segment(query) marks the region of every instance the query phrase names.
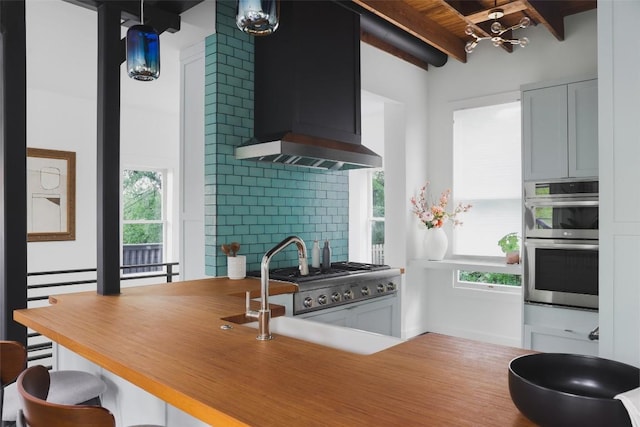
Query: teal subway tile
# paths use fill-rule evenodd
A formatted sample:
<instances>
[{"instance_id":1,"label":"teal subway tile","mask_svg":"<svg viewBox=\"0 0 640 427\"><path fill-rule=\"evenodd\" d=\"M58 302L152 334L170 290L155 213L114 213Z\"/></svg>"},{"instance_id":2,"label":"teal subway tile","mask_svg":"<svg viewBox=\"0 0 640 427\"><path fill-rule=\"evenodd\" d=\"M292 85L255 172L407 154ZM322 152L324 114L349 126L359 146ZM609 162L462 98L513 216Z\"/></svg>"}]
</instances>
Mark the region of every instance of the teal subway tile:
<instances>
[{"instance_id":1,"label":"teal subway tile","mask_svg":"<svg viewBox=\"0 0 640 427\"><path fill-rule=\"evenodd\" d=\"M326 228L328 232L333 232L338 231L337 229L337 225L334 223L330 223L328 224L327 224Z\"/></svg>"},{"instance_id":2,"label":"teal subway tile","mask_svg":"<svg viewBox=\"0 0 640 427\"><path fill-rule=\"evenodd\" d=\"M298 216L292 215L284 215L285 221L286 224L290 224L290 225L299 223L299 219Z\"/></svg>"},{"instance_id":3,"label":"teal subway tile","mask_svg":"<svg viewBox=\"0 0 640 427\"><path fill-rule=\"evenodd\" d=\"M285 224L285 217L277 215L271 217L271 224L275 224L279 225L281 224Z\"/></svg>"},{"instance_id":4,"label":"teal subway tile","mask_svg":"<svg viewBox=\"0 0 640 427\"><path fill-rule=\"evenodd\" d=\"M248 196L249 194L249 188L244 186L238 185L236 186L234 186L234 194L237 195L244 196Z\"/></svg>"},{"instance_id":5,"label":"teal subway tile","mask_svg":"<svg viewBox=\"0 0 640 427\"><path fill-rule=\"evenodd\" d=\"M217 214L221 216L225 216L232 215L234 214L237 207L232 206L228 206L222 205L223 206L218 206L218 209Z\"/></svg>"},{"instance_id":6,"label":"teal subway tile","mask_svg":"<svg viewBox=\"0 0 640 427\"><path fill-rule=\"evenodd\" d=\"M272 187L265 188L265 196L272 197L280 197L279 190L280 189L276 188L272 179Z\"/></svg>"},{"instance_id":7,"label":"teal subway tile","mask_svg":"<svg viewBox=\"0 0 640 427\"><path fill-rule=\"evenodd\" d=\"M313 224L319 224L322 222L322 218L323 217L315 215L317 216L310 216L309 219L310 223Z\"/></svg>"},{"instance_id":8,"label":"teal subway tile","mask_svg":"<svg viewBox=\"0 0 640 427\"><path fill-rule=\"evenodd\" d=\"M291 227L291 232L295 234L303 233L304 229L303 225L299 224L292 224Z\"/></svg>"},{"instance_id":9,"label":"teal subway tile","mask_svg":"<svg viewBox=\"0 0 640 427\"><path fill-rule=\"evenodd\" d=\"M258 217L265 215L265 208L266 207L262 206L251 205L250 207L249 205L249 210L248 214Z\"/></svg>"},{"instance_id":10,"label":"teal subway tile","mask_svg":"<svg viewBox=\"0 0 640 427\"><path fill-rule=\"evenodd\" d=\"M258 185L256 177L245 176L243 177L242 178L242 185L247 186L254 186Z\"/></svg>"},{"instance_id":11,"label":"teal subway tile","mask_svg":"<svg viewBox=\"0 0 640 427\"><path fill-rule=\"evenodd\" d=\"M322 233L326 231L326 224L316 224L315 231L319 233Z\"/></svg>"},{"instance_id":12,"label":"teal subway tile","mask_svg":"<svg viewBox=\"0 0 640 427\"><path fill-rule=\"evenodd\" d=\"M284 215L282 216L291 215L292 209L291 207L287 206L282 206L278 208L278 215Z\"/></svg>"},{"instance_id":13,"label":"teal subway tile","mask_svg":"<svg viewBox=\"0 0 640 427\"><path fill-rule=\"evenodd\" d=\"M241 179L242 181L242 177L235 175L225 175L227 179L226 183L232 185L240 185L242 184Z\"/></svg>"},{"instance_id":14,"label":"teal subway tile","mask_svg":"<svg viewBox=\"0 0 640 427\"><path fill-rule=\"evenodd\" d=\"M233 227L229 225L221 226L219 225L217 228L217 232L218 236L229 236L233 234Z\"/></svg>"},{"instance_id":15,"label":"teal subway tile","mask_svg":"<svg viewBox=\"0 0 640 427\"><path fill-rule=\"evenodd\" d=\"M291 226L288 224L280 224L278 227L278 232L282 234L283 235L287 235L291 234Z\"/></svg>"},{"instance_id":16,"label":"teal subway tile","mask_svg":"<svg viewBox=\"0 0 640 427\"><path fill-rule=\"evenodd\" d=\"M249 233L253 234L254 235L262 235L264 232L265 234L265 227L264 225L256 224L252 224L249 228Z\"/></svg>"},{"instance_id":17,"label":"teal subway tile","mask_svg":"<svg viewBox=\"0 0 640 427\"><path fill-rule=\"evenodd\" d=\"M276 224L268 224L270 225L265 225L265 233L272 234L277 233L278 227L278 225Z\"/></svg>"},{"instance_id":18,"label":"teal subway tile","mask_svg":"<svg viewBox=\"0 0 640 427\"><path fill-rule=\"evenodd\" d=\"M242 198L242 203L250 206L253 205L257 205L258 203L258 198L253 196L245 196L243 197Z\"/></svg>"},{"instance_id":19,"label":"teal subway tile","mask_svg":"<svg viewBox=\"0 0 640 427\"><path fill-rule=\"evenodd\" d=\"M326 209L326 215L335 216L338 214L337 209L338 208L332 207Z\"/></svg>"},{"instance_id":20,"label":"teal subway tile","mask_svg":"<svg viewBox=\"0 0 640 427\"><path fill-rule=\"evenodd\" d=\"M267 215L277 215L278 211L278 208L279 207L267 205L269 206L265 206L264 210L264 214Z\"/></svg>"},{"instance_id":21,"label":"teal subway tile","mask_svg":"<svg viewBox=\"0 0 640 427\"><path fill-rule=\"evenodd\" d=\"M254 234L249 230L245 231L243 231L242 236L242 242L247 245L253 245L258 242L257 241L257 236Z\"/></svg>"},{"instance_id":22,"label":"teal subway tile","mask_svg":"<svg viewBox=\"0 0 640 427\"><path fill-rule=\"evenodd\" d=\"M244 225L238 225L234 226L234 234L237 236L241 236L243 237L238 237L237 240L241 240L246 242L246 239L243 238L250 233L250 227L247 225L242 224Z\"/></svg>"},{"instance_id":23,"label":"teal subway tile","mask_svg":"<svg viewBox=\"0 0 640 427\"><path fill-rule=\"evenodd\" d=\"M235 72L235 68L227 64L218 64L218 72L225 75L235 75L239 77Z\"/></svg>"},{"instance_id":24,"label":"teal subway tile","mask_svg":"<svg viewBox=\"0 0 640 427\"><path fill-rule=\"evenodd\" d=\"M250 169L250 175L259 178L264 176L264 168L262 167L257 166Z\"/></svg>"},{"instance_id":25,"label":"teal subway tile","mask_svg":"<svg viewBox=\"0 0 640 427\"><path fill-rule=\"evenodd\" d=\"M242 197L233 195L235 196L225 196L227 197L226 202L227 203L231 205L241 205L242 203Z\"/></svg>"},{"instance_id":26,"label":"teal subway tile","mask_svg":"<svg viewBox=\"0 0 640 427\"><path fill-rule=\"evenodd\" d=\"M219 185L218 188L218 194L225 195L230 195L234 194L234 186L228 185Z\"/></svg>"},{"instance_id":27,"label":"teal subway tile","mask_svg":"<svg viewBox=\"0 0 640 427\"><path fill-rule=\"evenodd\" d=\"M258 220L258 224L267 225L271 224L272 222L271 220L272 218L273 217L265 214L265 216L258 216L257 218Z\"/></svg>"},{"instance_id":28,"label":"teal subway tile","mask_svg":"<svg viewBox=\"0 0 640 427\"><path fill-rule=\"evenodd\" d=\"M227 101L228 104L233 106L236 107L241 107L243 104L242 99L236 96L235 93L233 94L228 94Z\"/></svg>"},{"instance_id":29,"label":"teal subway tile","mask_svg":"<svg viewBox=\"0 0 640 427\"><path fill-rule=\"evenodd\" d=\"M246 51L241 47L242 48L234 48L233 55L236 58L242 61L250 61L250 53Z\"/></svg>"},{"instance_id":30,"label":"teal subway tile","mask_svg":"<svg viewBox=\"0 0 640 427\"><path fill-rule=\"evenodd\" d=\"M266 235L264 230L263 232L257 235L258 244L259 243L270 243L271 241L271 236L267 234Z\"/></svg>"},{"instance_id":31,"label":"teal subway tile","mask_svg":"<svg viewBox=\"0 0 640 427\"><path fill-rule=\"evenodd\" d=\"M250 190L250 195L255 196L264 196L265 191L264 187L259 187L255 186L257 187L251 187Z\"/></svg>"},{"instance_id":32,"label":"teal subway tile","mask_svg":"<svg viewBox=\"0 0 640 427\"><path fill-rule=\"evenodd\" d=\"M248 175L249 168L245 166L234 166L234 174L240 176L244 176Z\"/></svg>"},{"instance_id":33,"label":"teal subway tile","mask_svg":"<svg viewBox=\"0 0 640 427\"><path fill-rule=\"evenodd\" d=\"M250 207L245 205L234 205L232 211L230 214L237 215L241 216L250 214Z\"/></svg>"},{"instance_id":34,"label":"teal subway tile","mask_svg":"<svg viewBox=\"0 0 640 427\"><path fill-rule=\"evenodd\" d=\"M227 225L240 225L243 223L243 219L241 217L233 216L227 216L229 217L225 217L227 221Z\"/></svg>"},{"instance_id":35,"label":"teal subway tile","mask_svg":"<svg viewBox=\"0 0 640 427\"><path fill-rule=\"evenodd\" d=\"M244 69L243 64L243 60L240 59L235 57L228 57L227 62L228 64L236 69ZM229 46L231 47L229 48L233 50L233 47Z\"/></svg>"},{"instance_id":36,"label":"teal subway tile","mask_svg":"<svg viewBox=\"0 0 640 427\"><path fill-rule=\"evenodd\" d=\"M254 225L258 224L258 220L260 217L258 216L250 215L246 215L242 217L242 223L245 225Z\"/></svg>"}]
</instances>

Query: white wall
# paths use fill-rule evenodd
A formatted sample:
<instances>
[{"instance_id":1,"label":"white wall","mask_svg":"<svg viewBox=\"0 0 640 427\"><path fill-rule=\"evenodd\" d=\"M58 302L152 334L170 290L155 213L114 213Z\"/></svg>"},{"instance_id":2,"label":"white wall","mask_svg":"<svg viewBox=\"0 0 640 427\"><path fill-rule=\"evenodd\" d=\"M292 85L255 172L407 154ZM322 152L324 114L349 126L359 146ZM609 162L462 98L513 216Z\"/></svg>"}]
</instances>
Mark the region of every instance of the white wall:
<instances>
[{"instance_id":1,"label":"white wall","mask_svg":"<svg viewBox=\"0 0 640 427\"><path fill-rule=\"evenodd\" d=\"M76 240L61 242L29 242L28 247L28 271L34 271L96 267L96 168L97 20L97 12L59 0L31 0L26 3L27 42L27 146L76 152L77 161L76 180ZM168 196L175 202L171 217L169 238L174 242L174 252L168 254L167 260L178 260L178 216L179 208L176 196L178 192L180 87L179 50L212 33L215 20L215 1L209 1L183 15L182 30L176 34L167 33L161 34L161 76L156 82L137 82L127 77L123 65L121 77L121 165L129 167L156 167L168 170Z\"/></svg>"},{"instance_id":2,"label":"white wall","mask_svg":"<svg viewBox=\"0 0 640 427\"><path fill-rule=\"evenodd\" d=\"M600 210L600 256L599 271L600 293L600 356L640 366L640 291L637 266L640 259L640 194L638 190L640 149L638 142L640 127L638 116L640 112L640 73L640 52L637 47L637 38L630 37L627 29L640 20L640 2L627 0L598 1L599 131Z\"/></svg>"},{"instance_id":3,"label":"white wall","mask_svg":"<svg viewBox=\"0 0 640 427\"><path fill-rule=\"evenodd\" d=\"M411 220L409 209L409 199L415 190L426 177L427 143L427 72L366 44L361 43L361 88L384 99L384 153L378 153L384 156L385 180L385 263L397 267L406 267L410 259L414 258L421 240L416 223ZM401 287L402 301L402 337L413 336L420 332L424 313L420 306L421 294L424 290L420 284L411 280L412 272L408 269L405 281Z\"/></svg>"},{"instance_id":4,"label":"white wall","mask_svg":"<svg viewBox=\"0 0 640 427\"><path fill-rule=\"evenodd\" d=\"M517 91L522 84L597 73L597 53L596 10L570 16L565 19L565 41L559 42L541 25L518 31L518 36L526 35L531 41L526 49L517 48L510 54L483 41L469 57L466 64L450 59L444 67L428 69L428 157L423 165L435 191L452 187L452 112L454 104L463 100ZM449 271L412 271L414 277L409 287L422 287L420 307L424 312L420 326L423 330L518 346L521 341L522 308L520 295L509 295L473 290L453 289L453 274ZM451 227L445 228L451 240ZM464 225L458 231L464 233Z\"/></svg>"}]
</instances>

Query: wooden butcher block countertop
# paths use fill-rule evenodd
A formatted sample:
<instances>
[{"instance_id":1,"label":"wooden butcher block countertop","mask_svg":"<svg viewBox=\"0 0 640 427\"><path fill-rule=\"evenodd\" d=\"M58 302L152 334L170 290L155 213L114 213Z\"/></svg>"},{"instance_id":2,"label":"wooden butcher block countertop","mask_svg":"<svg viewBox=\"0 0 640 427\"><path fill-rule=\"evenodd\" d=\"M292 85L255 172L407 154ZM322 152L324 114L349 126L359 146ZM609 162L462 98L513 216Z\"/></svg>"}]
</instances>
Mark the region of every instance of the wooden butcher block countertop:
<instances>
[{"instance_id":1,"label":"wooden butcher block countertop","mask_svg":"<svg viewBox=\"0 0 640 427\"><path fill-rule=\"evenodd\" d=\"M56 296L52 306L14 311L16 320L203 421L216 426L252 425L259 426L526 426L534 425L521 415L510 399L508 388L508 364L511 359L528 351L435 334L426 334L372 355L358 355L282 336L270 341L256 341L256 330L222 320L244 315L244 291L251 290L253 298L259 296L259 279L230 280L226 278L206 279L123 289L119 296L102 296L95 293L81 293ZM270 287L271 294L292 293L298 289L295 285L272 281ZM283 314L282 307L273 306L275 315ZM226 323L234 326L229 330L220 329Z\"/></svg>"}]
</instances>

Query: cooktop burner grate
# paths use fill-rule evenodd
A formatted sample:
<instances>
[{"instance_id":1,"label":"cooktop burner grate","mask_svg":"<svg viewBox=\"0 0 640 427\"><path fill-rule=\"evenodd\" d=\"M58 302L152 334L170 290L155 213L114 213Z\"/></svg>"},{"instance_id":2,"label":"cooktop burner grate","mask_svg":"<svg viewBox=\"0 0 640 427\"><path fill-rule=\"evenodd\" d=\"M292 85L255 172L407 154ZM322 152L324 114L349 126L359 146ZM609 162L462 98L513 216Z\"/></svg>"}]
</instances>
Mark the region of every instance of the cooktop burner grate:
<instances>
[{"instance_id":1,"label":"cooktop burner grate","mask_svg":"<svg viewBox=\"0 0 640 427\"><path fill-rule=\"evenodd\" d=\"M386 265L369 264L345 261L332 263L330 269L325 270L320 268L309 267L309 274L306 276L301 276L298 266L272 269L269 272L269 278L275 280L289 281L296 283L302 283L317 280L332 278L373 271L385 270L391 268ZM255 277L261 277L260 271L249 271L246 276Z\"/></svg>"}]
</instances>

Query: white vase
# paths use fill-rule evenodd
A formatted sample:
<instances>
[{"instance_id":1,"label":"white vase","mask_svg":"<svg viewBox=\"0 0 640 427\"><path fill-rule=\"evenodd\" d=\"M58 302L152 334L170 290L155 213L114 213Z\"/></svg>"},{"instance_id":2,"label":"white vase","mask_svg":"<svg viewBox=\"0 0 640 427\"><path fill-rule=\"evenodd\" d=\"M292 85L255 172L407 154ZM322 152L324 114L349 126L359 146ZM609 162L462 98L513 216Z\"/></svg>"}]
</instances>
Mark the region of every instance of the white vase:
<instances>
[{"instance_id":1,"label":"white vase","mask_svg":"<svg viewBox=\"0 0 640 427\"><path fill-rule=\"evenodd\" d=\"M424 249L427 260L442 260L446 253L448 246L448 239L443 229L441 228L433 228L426 230L424 242Z\"/></svg>"},{"instance_id":2,"label":"white vase","mask_svg":"<svg viewBox=\"0 0 640 427\"><path fill-rule=\"evenodd\" d=\"M234 257L228 256L227 259L228 275L229 279L237 280L245 278L246 274L246 256L242 255L238 255Z\"/></svg>"}]
</instances>

